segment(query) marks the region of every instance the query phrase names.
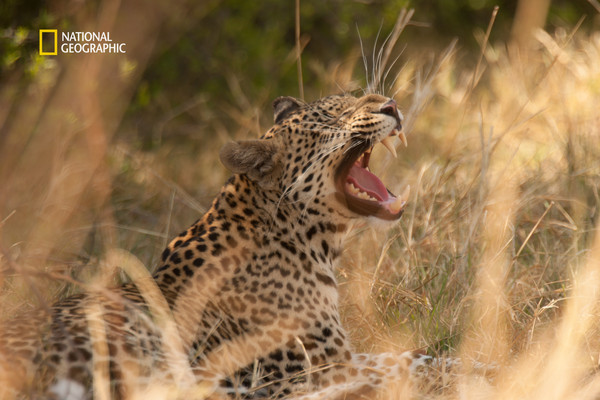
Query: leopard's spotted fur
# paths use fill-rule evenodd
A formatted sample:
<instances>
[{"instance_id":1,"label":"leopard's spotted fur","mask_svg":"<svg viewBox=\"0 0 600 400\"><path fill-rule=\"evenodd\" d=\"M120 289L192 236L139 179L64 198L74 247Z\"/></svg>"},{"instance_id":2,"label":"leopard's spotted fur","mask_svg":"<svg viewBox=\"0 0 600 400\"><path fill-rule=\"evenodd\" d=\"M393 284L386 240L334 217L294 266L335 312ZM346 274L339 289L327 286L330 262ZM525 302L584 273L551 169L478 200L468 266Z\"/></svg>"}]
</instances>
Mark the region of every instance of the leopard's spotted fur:
<instances>
[{"instance_id":1,"label":"leopard's spotted fur","mask_svg":"<svg viewBox=\"0 0 600 400\"><path fill-rule=\"evenodd\" d=\"M279 396L314 391L330 398L329 388L336 384L336 395L371 395L390 375L402 383L419 355L353 355L339 317L335 267L346 235L354 221L369 218L396 220L402 214L402 205L366 168L372 146L401 131L401 116L394 101L379 95L351 96L330 96L308 104L289 98L278 98L275 103L275 124L261 139L227 144L221 153L222 162L235 173L216 197L208 213L172 241L162 255L162 262L149 285L156 284L176 325L175 344L170 342L152 304L153 294L141 289L143 282L135 281L115 290L77 295L55 304L51 310L11 322L0 338L0 392L64 396L67 390L76 398L86 398L102 389L95 383L103 372L111 382L110 389L115 397L127 397L159 381L180 386L185 379L170 368L174 361L184 358L194 375L192 381L204 383L200 398L209 392L235 394L246 397ZM346 186L353 182L370 194L357 197Z\"/></svg>"}]
</instances>

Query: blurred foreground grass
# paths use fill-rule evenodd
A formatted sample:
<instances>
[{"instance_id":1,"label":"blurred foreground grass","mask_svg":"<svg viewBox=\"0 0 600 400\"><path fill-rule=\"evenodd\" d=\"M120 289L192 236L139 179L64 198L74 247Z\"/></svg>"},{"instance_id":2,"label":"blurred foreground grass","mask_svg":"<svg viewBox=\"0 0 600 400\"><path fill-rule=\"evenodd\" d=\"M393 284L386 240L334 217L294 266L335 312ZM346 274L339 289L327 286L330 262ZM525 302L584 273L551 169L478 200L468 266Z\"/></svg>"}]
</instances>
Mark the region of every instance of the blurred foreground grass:
<instances>
[{"instance_id":1,"label":"blurred foreground grass","mask_svg":"<svg viewBox=\"0 0 600 400\"><path fill-rule=\"evenodd\" d=\"M405 113L409 146L394 160L376 150L372 166L395 193L409 183L412 189L409 205L398 227L388 231L372 227L357 227L340 267L341 308L355 346L361 351L400 350L415 348L461 355L467 360L500 363L494 387L466 375L457 389L464 395L486 398L594 399L600 395L600 380L594 376L583 379L599 362L600 346L598 291L600 284L600 237L596 235L600 202L600 33L584 34L559 30L553 35L539 31L533 51L509 54L502 43L485 45L481 64L464 63L461 49L430 57L402 59L395 84L385 92L395 94ZM9 82L2 89L0 160L0 316L5 317L67 295L96 279L111 285L126 278L118 270L100 263L107 250L118 248L132 252L152 271L166 242L202 214L228 175L217 158L218 150L227 140L258 136L268 128L272 116L265 114L270 98L255 99L240 89L224 113L230 117L226 125L205 109L202 94L190 101L188 110L204 133L197 140L169 141L150 152L143 150L123 132L136 127L120 120L135 89L145 58L144 48L136 52L136 34L130 30L131 58L139 71L130 73L124 60L87 57L70 62L59 74L51 64L30 83ZM358 52L321 75L328 80L326 94L306 83L307 101L322 95L365 87L365 75ZM230 77L229 87L235 92L242 77ZM434 397L453 397L455 390L432 393ZM166 125L154 127L156 135L170 128Z\"/></svg>"}]
</instances>

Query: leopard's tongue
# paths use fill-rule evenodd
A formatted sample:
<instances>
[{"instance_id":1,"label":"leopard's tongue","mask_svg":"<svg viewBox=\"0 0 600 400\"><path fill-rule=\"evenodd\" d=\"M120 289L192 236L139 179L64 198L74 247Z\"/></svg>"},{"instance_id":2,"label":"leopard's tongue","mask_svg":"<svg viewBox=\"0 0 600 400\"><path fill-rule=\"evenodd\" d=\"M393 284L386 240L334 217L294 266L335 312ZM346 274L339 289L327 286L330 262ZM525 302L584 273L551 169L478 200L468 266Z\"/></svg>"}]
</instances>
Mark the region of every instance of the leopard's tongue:
<instances>
[{"instance_id":1,"label":"leopard's tongue","mask_svg":"<svg viewBox=\"0 0 600 400\"><path fill-rule=\"evenodd\" d=\"M351 168L347 177L347 182L351 183L362 191L381 202L389 199L388 190L378 177L367 170L368 169L363 168L357 164L354 164Z\"/></svg>"}]
</instances>

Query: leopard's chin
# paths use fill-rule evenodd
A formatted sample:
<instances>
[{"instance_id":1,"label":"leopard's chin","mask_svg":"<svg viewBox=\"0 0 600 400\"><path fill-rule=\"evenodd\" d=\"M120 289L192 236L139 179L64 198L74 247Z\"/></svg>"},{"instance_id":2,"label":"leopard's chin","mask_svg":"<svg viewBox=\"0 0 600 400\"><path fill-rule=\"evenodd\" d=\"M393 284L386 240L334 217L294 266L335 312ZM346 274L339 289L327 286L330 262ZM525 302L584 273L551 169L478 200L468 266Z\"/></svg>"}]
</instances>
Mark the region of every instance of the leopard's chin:
<instances>
[{"instance_id":1,"label":"leopard's chin","mask_svg":"<svg viewBox=\"0 0 600 400\"><path fill-rule=\"evenodd\" d=\"M400 196L395 196L376 175L371 172L368 168L373 145L367 142L353 144L347 152L337 170L335 179L337 192L336 196L350 211L363 216L371 216L385 220L395 220L401 217L405 208L410 190L408 185ZM395 149L389 140L397 134L406 145L406 138L400 130L393 129L387 137L380 142L396 157Z\"/></svg>"}]
</instances>

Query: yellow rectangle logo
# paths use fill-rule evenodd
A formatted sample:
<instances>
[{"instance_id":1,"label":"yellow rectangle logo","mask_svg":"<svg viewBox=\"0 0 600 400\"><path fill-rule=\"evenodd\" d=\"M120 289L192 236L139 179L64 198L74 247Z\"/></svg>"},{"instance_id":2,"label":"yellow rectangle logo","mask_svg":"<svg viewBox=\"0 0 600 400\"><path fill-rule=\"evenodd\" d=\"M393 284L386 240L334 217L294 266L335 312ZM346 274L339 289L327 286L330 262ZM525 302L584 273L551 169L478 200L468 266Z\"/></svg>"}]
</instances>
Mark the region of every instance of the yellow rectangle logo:
<instances>
[{"instance_id":1,"label":"yellow rectangle logo","mask_svg":"<svg viewBox=\"0 0 600 400\"><path fill-rule=\"evenodd\" d=\"M39 32L39 54L42 55L57 55L57 37L58 37L57 33L57 29L40 29ZM43 36L44 34L48 35L49 34L53 34L54 36L53 45L54 43L53 50L51 51L44 51L43 46Z\"/></svg>"}]
</instances>

